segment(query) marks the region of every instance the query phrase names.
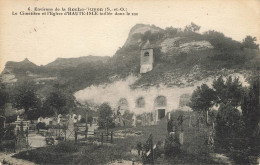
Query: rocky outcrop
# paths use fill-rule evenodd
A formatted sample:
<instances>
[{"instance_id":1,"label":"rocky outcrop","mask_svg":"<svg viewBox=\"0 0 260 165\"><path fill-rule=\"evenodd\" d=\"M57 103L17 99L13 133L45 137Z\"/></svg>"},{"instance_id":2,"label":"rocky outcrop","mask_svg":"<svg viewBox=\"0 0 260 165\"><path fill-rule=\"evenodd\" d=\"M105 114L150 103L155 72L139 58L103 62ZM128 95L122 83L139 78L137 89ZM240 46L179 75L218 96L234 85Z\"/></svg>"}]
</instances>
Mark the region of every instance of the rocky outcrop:
<instances>
[{"instance_id":1,"label":"rocky outcrop","mask_svg":"<svg viewBox=\"0 0 260 165\"><path fill-rule=\"evenodd\" d=\"M104 62L105 62L110 58L107 56L95 56L89 55L91 56L86 56L75 58L58 58L54 61L46 65L45 67L54 68L62 68L71 67L75 67L82 64L87 63L99 61Z\"/></svg>"},{"instance_id":2,"label":"rocky outcrop","mask_svg":"<svg viewBox=\"0 0 260 165\"><path fill-rule=\"evenodd\" d=\"M161 44L162 49L161 49L163 53L174 52L178 53L182 52L187 53L191 51L195 51L209 49L213 49L214 47L209 43L211 42L205 41L198 41L186 42L180 41L183 39L180 37L175 37L173 38L166 38Z\"/></svg>"},{"instance_id":3,"label":"rocky outcrop","mask_svg":"<svg viewBox=\"0 0 260 165\"><path fill-rule=\"evenodd\" d=\"M15 76L9 69L5 68L2 73L0 78L1 78L2 83L13 83L17 82L17 78Z\"/></svg>"},{"instance_id":4,"label":"rocky outcrop","mask_svg":"<svg viewBox=\"0 0 260 165\"><path fill-rule=\"evenodd\" d=\"M136 44L138 43L139 45L142 41L141 40L141 34L143 34L148 31L151 31L151 33L162 31L162 29L153 25L143 24L138 24L133 27L132 27L130 31L127 39L124 45L125 46Z\"/></svg>"}]
</instances>

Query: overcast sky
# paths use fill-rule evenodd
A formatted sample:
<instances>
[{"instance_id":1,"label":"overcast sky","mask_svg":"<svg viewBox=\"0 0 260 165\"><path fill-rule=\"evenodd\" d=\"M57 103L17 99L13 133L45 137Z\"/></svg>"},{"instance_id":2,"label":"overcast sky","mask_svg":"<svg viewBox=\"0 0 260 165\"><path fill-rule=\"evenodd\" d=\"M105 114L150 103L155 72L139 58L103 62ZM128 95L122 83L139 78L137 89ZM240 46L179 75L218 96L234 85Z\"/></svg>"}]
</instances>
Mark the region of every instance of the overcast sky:
<instances>
[{"instance_id":1,"label":"overcast sky","mask_svg":"<svg viewBox=\"0 0 260 165\"><path fill-rule=\"evenodd\" d=\"M233 0L226 1L222 0L218 1L195 0L191 1L165 1L149 0L141 2L137 1L97 1L99 2L91 1L50 0L45 1L41 0L36 1L24 0L14 0L17 2L0 2L0 69L2 69L7 61L22 61L25 57L38 65L44 65L54 60L59 57L67 58L91 55L104 56L112 56L118 48L122 46L126 40L131 27L138 23L153 24L159 27L164 28L170 26L181 28L193 22L201 26L201 32L209 30L215 30L221 32L234 39L240 41L247 35L257 36L260 41L260 0L237 1ZM11 11L16 11L27 10L28 7L57 7L91 7L95 8L100 7L124 7L130 12L138 12L139 16L13 16Z\"/></svg>"}]
</instances>

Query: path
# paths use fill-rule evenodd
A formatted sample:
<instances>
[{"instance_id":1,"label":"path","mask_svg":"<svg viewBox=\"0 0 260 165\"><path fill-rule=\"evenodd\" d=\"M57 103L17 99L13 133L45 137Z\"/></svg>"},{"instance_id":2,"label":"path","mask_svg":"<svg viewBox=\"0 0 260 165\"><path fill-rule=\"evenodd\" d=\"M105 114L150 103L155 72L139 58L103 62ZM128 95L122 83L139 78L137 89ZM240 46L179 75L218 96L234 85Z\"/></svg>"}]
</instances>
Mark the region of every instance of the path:
<instances>
[{"instance_id":1,"label":"path","mask_svg":"<svg viewBox=\"0 0 260 165\"><path fill-rule=\"evenodd\" d=\"M33 134L29 134L28 137L28 142L30 146L30 147L35 148L47 146L46 145L45 137L41 135L34 133Z\"/></svg>"},{"instance_id":2,"label":"path","mask_svg":"<svg viewBox=\"0 0 260 165\"><path fill-rule=\"evenodd\" d=\"M235 163L231 160L229 160L231 159L223 154L213 153L210 155L214 158L213 159L224 163L229 165L233 165Z\"/></svg>"},{"instance_id":3,"label":"path","mask_svg":"<svg viewBox=\"0 0 260 165\"><path fill-rule=\"evenodd\" d=\"M117 161L106 164L109 165L142 165L142 163L138 162L134 162L133 164L133 161L125 160L121 160L123 161Z\"/></svg>"}]
</instances>

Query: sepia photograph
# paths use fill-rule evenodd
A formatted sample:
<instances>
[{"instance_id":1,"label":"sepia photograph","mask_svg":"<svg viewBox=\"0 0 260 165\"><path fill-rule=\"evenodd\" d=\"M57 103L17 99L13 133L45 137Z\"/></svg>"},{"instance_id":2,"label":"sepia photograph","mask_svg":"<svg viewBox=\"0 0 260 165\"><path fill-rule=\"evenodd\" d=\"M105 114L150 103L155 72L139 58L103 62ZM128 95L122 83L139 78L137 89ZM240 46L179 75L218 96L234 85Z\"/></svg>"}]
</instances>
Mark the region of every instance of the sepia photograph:
<instances>
[{"instance_id":1,"label":"sepia photograph","mask_svg":"<svg viewBox=\"0 0 260 165\"><path fill-rule=\"evenodd\" d=\"M0 165L35 165L40 164L57 165L183 165L260 165L260 0L218 0L214 1L200 0L147 0L143 1L129 0L6 0L0 2Z\"/></svg>"}]
</instances>

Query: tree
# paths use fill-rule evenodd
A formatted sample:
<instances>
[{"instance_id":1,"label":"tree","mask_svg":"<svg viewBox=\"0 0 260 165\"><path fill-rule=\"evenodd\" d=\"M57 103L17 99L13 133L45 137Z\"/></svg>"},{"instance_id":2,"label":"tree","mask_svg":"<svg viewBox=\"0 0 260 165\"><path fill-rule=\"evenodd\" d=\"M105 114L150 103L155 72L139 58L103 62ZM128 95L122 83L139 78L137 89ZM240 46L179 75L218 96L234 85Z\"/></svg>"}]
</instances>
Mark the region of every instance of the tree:
<instances>
[{"instance_id":1,"label":"tree","mask_svg":"<svg viewBox=\"0 0 260 165\"><path fill-rule=\"evenodd\" d=\"M189 105L194 111L201 113L204 115L207 115L205 114L209 109L209 108L213 106L214 105L214 101L216 98L214 90L210 88L205 84L203 84L199 87L197 87L197 89L193 92L191 97L191 101Z\"/></svg>"},{"instance_id":2,"label":"tree","mask_svg":"<svg viewBox=\"0 0 260 165\"><path fill-rule=\"evenodd\" d=\"M104 103L100 105L98 109L99 116L98 120L98 124L100 128L104 128L108 125L109 127L113 127L114 125L112 116L113 114L113 112L111 108L108 103Z\"/></svg>"},{"instance_id":3,"label":"tree","mask_svg":"<svg viewBox=\"0 0 260 165\"><path fill-rule=\"evenodd\" d=\"M184 32L198 32L199 31L201 27L192 22L190 23L192 24L185 26Z\"/></svg>"},{"instance_id":4,"label":"tree","mask_svg":"<svg viewBox=\"0 0 260 165\"><path fill-rule=\"evenodd\" d=\"M242 46L243 48L258 49L259 49L259 44L257 44L254 42L258 40L256 39L258 38L250 36L246 36L244 40L243 38Z\"/></svg>"},{"instance_id":5,"label":"tree","mask_svg":"<svg viewBox=\"0 0 260 165\"><path fill-rule=\"evenodd\" d=\"M240 106L243 93L243 90L241 82L240 83L239 78L234 78L233 80L231 76L228 77L226 81L225 82L222 76L221 76L219 77L213 81L213 88L215 89L217 100L216 98L216 103L218 104L222 103L226 104L229 103L233 106L236 107Z\"/></svg>"},{"instance_id":6,"label":"tree","mask_svg":"<svg viewBox=\"0 0 260 165\"><path fill-rule=\"evenodd\" d=\"M166 26L165 31L167 35L167 36L172 37L173 37L177 34L178 30L177 28L173 28L171 25L171 27L167 27Z\"/></svg>"},{"instance_id":7,"label":"tree","mask_svg":"<svg viewBox=\"0 0 260 165\"><path fill-rule=\"evenodd\" d=\"M50 92L45 101L43 107L43 113L45 116L49 116L61 114L66 114L72 109L75 107L75 97L71 94L64 91L63 91L57 87L55 87L52 92Z\"/></svg>"},{"instance_id":8,"label":"tree","mask_svg":"<svg viewBox=\"0 0 260 165\"><path fill-rule=\"evenodd\" d=\"M216 50L220 50L221 52L216 55L215 58L225 60L230 57L234 54L234 50L239 50L239 49L241 45L239 42L232 40L232 38L229 38L227 37L222 33L212 30L211 30L204 33L205 40L208 40ZM233 61L233 58L232 59Z\"/></svg>"},{"instance_id":9,"label":"tree","mask_svg":"<svg viewBox=\"0 0 260 165\"><path fill-rule=\"evenodd\" d=\"M235 108L229 103L225 104L221 104L219 109L218 112L216 120L216 136L219 143L221 147L225 148L229 150L232 146L233 147L235 146L232 144L236 144L236 139L234 138L240 138L243 133L244 129L244 125L242 121L242 117L239 111Z\"/></svg>"},{"instance_id":10,"label":"tree","mask_svg":"<svg viewBox=\"0 0 260 165\"><path fill-rule=\"evenodd\" d=\"M5 111L4 109L6 104L9 100L9 95L7 91L6 92L6 88L0 81L0 115L4 115L3 116L5 115Z\"/></svg>"},{"instance_id":11,"label":"tree","mask_svg":"<svg viewBox=\"0 0 260 165\"><path fill-rule=\"evenodd\" d=\"M34 110L39 108L41 103L39 98L37 97L36 92L36 87L34 83L30 81L25 81L17 85L14 89L13 102L13 106L16 108L21 108L25 110L25 118L27 118L28 111L30 110Z\"/></svg>"},{"instance_id":12,"label":"tree","mask_svg":"<svg viewBox=\"0 0 260 165\"><path fill-rule=\"evenodd\" d=\"M249 90L248 94L244 96L244 97L241 108L242 108L243 118L245 125L246 129L245 130L245 135L250 139L250 143L249 145L252 150L251 149L251 153L255 154L259 154L259 149L257 148L259 140L260 140L260 115L259 93L259 82L258 77L253 83L251 88Z\"/></svg>"}]
</instances>

